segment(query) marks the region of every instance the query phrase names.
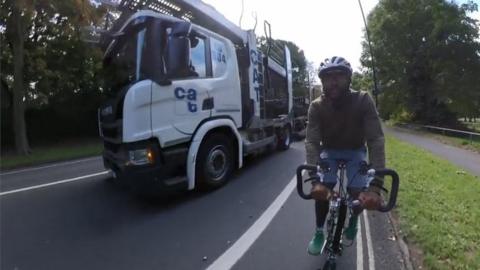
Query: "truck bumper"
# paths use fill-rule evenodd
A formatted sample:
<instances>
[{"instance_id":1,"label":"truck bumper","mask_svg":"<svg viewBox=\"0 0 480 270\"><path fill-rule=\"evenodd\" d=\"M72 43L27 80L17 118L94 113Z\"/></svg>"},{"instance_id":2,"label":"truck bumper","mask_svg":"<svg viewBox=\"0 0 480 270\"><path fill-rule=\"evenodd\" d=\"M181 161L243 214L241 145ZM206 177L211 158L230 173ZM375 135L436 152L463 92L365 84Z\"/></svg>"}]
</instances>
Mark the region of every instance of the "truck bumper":
<instances>
[{"instance_id":1,"label":"truck bumper","mask_svg":"<svg viewBox=\"0 0 480 270\"><path fill-rule=\"evenodd\" d=\"M188 186L185 170L188 147L178 147L174 149L168 149L162 150L155 144L151 145L147 143L154 153L154 160L153 164L141 165L128 165L127 155L128 151L139 147L138 143L130 145L126 144L118 145L115 152L111 148L105 147L103 154L103 160L105 168L110 169L113 173L117 181L129 187L134 191L143 195L151 195L156 196L180 190L186 190Z\"/></svg>"}]
</instances>

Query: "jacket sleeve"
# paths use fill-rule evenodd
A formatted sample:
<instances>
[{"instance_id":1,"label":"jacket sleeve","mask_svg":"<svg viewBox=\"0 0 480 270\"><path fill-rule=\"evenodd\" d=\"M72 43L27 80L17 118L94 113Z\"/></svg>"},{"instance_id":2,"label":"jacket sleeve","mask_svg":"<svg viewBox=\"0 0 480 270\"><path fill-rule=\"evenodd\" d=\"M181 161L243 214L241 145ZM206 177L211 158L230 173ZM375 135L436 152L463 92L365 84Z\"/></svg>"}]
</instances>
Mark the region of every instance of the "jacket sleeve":
<instances>
[{"instance_id":1,"label":"jacket sleeve","mask_svg":"<svg viewBox=\"0 0 480 270\"><path fill-rule=\"evenodd\" d=\"M364 121L364 129L366 137L367 146L368 150L369 160L372 165L373 169L380 169L385 168L385 141L380 119L372 98L367 93L365 100L366 102L364 103L366 111Z\"/></svg>"},{"instance_id":2,"label":"jacket sleeve","mask_svg":"<svg viewBox=\"0 0 480 270\"><path fill-rule=\"evenodd\" d=\"M305 146L306 148L306 160L308 164L314 165L318 163L320 157L321 145L320 146L321 140L321 133L320 110L320 104L318 99L310 104L308 112L308 122L306 132Z\"/></svg>"}]
</instances>

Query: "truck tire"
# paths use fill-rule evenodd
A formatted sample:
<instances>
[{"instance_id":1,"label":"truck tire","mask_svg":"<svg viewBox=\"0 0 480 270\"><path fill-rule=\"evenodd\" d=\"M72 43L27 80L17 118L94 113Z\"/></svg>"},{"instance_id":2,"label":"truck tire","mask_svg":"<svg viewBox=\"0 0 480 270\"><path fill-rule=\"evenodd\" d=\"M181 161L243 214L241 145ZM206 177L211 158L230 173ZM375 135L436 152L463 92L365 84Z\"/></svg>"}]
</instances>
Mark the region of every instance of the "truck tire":
<instances>
[{"instance_id":1,"label":"truck tire","mask_svg":"<svg viewBox=\"0 0 480 270\"><path fill-rule=\"evenodd\" d=\"M233 145L231 140L225 135L218 133L210 134L201 145L196 160L196 177L201 188L206 189L215 189L221 187L227 182L233 171L235 159L233 155Z\"/></svg>"},{"instance_id":2,"label":"truck tire","mask_svg":"<svg viewBox=\"0 0 480 270\"><path fill-rule=\"evenodd\" d=\"M278 138L277 149L283 151L288 150L290 147L292 136L291 130L289 126L286 126L277 134Z\"/></svg>"}]
</instances>

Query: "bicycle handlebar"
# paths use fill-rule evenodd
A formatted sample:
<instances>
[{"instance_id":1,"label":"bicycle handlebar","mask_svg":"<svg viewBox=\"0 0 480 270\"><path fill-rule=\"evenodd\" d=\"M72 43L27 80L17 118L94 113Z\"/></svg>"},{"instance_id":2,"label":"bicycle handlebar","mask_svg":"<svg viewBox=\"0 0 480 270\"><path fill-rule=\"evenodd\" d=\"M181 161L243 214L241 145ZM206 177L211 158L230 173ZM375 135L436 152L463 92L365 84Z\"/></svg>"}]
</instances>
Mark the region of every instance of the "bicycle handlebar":
<instances>
[{"instance_id":1,"label":"bicycle handlebar","mask_svg":"<svg viewBox=\"0 0 480 270\"><path fill-rule=\"evenodd\" d=\"M395 206L398 192L399 184L399 176L394 170L390 169L379 169L375 171L375 176L379 176L382 177L387 175L392 177L392 185L390 191L390 195L388 203L386 205L382 205L377 211L383 212L387 212L391 210ZM299 166L298 167L296 172L297 178L297 194L304 199L308 200L312 199L311 194L305 194L303 190L303 179L302 174L304 170L317 173L318 167L314 165L304 164Z\"/></svg>"},{"instance_id":2,"label":"bicycle handlebar","mask_svg":"<svg viewBox=\"0 0 480 270\"><path fill-rule=\"evenodd\" d=\"M301 198L308 200L312 199L312 198L311 194L305 194L303 190L303 179L302 174L304 170L310 171L317 172L317 166L305 164L298 166L296 173L297 175L297 191Z\"/></svg>"},{"instance_id":3,"label":"bicycle handlebar","mask_svg":"<svg viewBox=\"0 0 480 270\"><path fill-rule=\"evenodd\" d=\"M375 174L376 176L380 176L382 177L387 175L392 177L392 185L390 191L390 195L388 203L386 205L382 205L378 210L378 211L383 212L387 212L389 211L395 206L398 192L399 184L399 177L397 173L393 170L384 168L386 169L380 169L376 170Z\"/></svg>"}]
</instances>

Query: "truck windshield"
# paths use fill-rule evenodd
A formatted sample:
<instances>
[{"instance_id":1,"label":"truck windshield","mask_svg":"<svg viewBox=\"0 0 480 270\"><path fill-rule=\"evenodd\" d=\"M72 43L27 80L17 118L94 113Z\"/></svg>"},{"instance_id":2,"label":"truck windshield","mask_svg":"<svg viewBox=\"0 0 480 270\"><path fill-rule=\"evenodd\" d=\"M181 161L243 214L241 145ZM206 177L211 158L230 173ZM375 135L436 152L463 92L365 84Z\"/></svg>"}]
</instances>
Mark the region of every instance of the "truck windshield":
<instances>
[{"instance_id":1,"label":"truck windshield","mask_svg":"<svg viewBox=\"0 0 480 270\"><path fill-rule=\"evenodd\" d=\"M112 49L108 52L104 59L103 66L103 70L105 82L105 86L107 93L113 94L125 86L145 78L144 70L142 60L146 45L145 33L146 29L144 24L138 24L131 27L127 26L126 30L115 38Z\"/></svg>"}]
</instances>

